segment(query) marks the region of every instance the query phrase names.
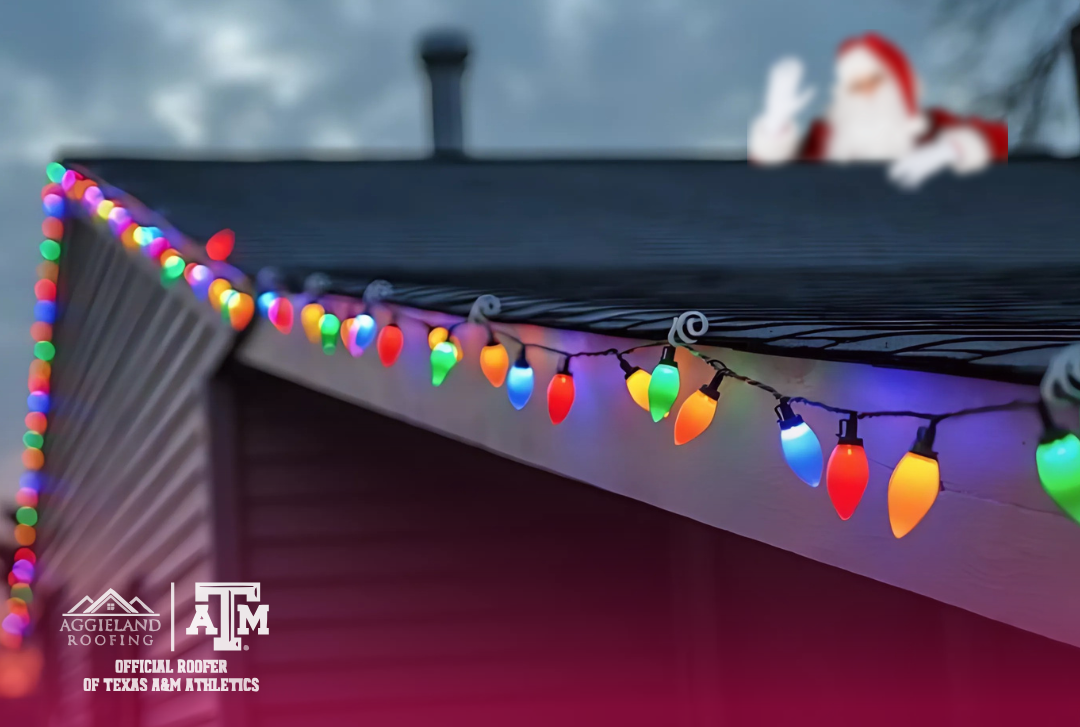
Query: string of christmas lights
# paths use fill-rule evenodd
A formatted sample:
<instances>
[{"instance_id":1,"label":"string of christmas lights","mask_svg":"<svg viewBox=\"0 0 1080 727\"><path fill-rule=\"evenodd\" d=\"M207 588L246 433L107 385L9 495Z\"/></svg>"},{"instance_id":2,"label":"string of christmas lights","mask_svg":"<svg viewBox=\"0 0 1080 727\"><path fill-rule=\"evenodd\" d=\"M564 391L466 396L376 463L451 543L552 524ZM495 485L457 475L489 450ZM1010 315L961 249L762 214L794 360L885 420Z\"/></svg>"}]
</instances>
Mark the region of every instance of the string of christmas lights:
<instances>
[{"instance_id":1,"label":"string of christmas lights","mask_svg":"<svg viewBox=\"0 0 1080 727\"><path fill-rule=\"evenodd\" d=\"M201 247L171 229L167 235L151 215L130 199L107 199L101 183L53 162L47 167L48 183L41 193L46 215L34 323L35 359L31 369L24 461L27 469L20 492L15 539L22 545L8 578L12 593L0 633L4 644L17 646L29 631L35 561L33 549L49 399L52 324L56 318L56 281L66 218L76 212L107 226L124 247L159 263L162 284L169 288L182 279L237 332L248 327L256 311L283 334L291 333L297 313L306 338L332 356L340 345L353 357L361 357L373 344L384 368L396 364L406 340L398 321L405 318L427 326L432 386L442 386L465 356L455 329L464 324L483 325L488 339L479 356L479 366L491 386L505 388L511 405L520 411L532 400L536 379L528 352L544 352L558 358L558 369L546 388L547 411L554 426L571 416L577 391L571 363L582 357L613 357L619 365L629 397L657 423L668 418L678 399L682 383L675 352L682 347L712 367L714 374L681 403L674 420L674 445L683 446L705 434L715 417L725 380L737 381L769 393L775 403L781 454L797 478L817 488L823 475L831 502L842 521L853 517L869 482L868 459L857 426L862 419L886 417L923 419L911 450L898 462L888 482L888 510L893 536L903 538L924 519L943 489L934 441L939 424L954 418L1033 407L1041 414L1044 431L1036 452L1036 464L1043 488L1068 516L1080 523L1080 438L1055 424L1046 402L1080 402L1080 346L1069 349L1050 366L1039 401L1017 401L944 413L905 411L861 412L791 395L732 370L722 361L693 348L709 327L705 315L691 310L674 319L667 341L640 344L623 350L569 351L525 341L492 323L501 306L494 296L480 296L468 317L447 326L430 324L388 301L393 289L385 280L369 283L360 301L349 297L348 316L337 301L345 296L329 296L327 276L311 275L303 293L291 293L273 276L260 273L257 299L252 298L253 285L226 263L236 242L232 230L220 230ZM794 409L794 405L818 408L839 415L837 442L826 462L818 436ZM662 349L652 371L628 363L627 355L651 348ZM390 313L389 321L380 328L373 314L380 306ZM513 364L506 343L518 347Z\"/></svg>"},{"instance_id":2,"label":"string of christmas lights","mask_svg":"<svg viewBox=\"0 0 1080 727\"><path fill-rule=\"evenodd\" d=\"M55 162L46 167L48 182L40 192L45 215L42 230L45 239L38 247L43 260L38 267L38 280L34 287L36 300L31 331L34 358L30 366L28 408L22 461L25 469L16 498L14 538L18 546L8 573L9 596L6 602L6 613L0 621L0 645L17 650L30 632L33 589L38 564L34 547L37 539L38 501L42 490L46 435L50 410L50 387L52 363L57 351L53 344L53 326L58 316L57 284L67 225L73 214L81 211L89 220L106 225L126 249L139 252L159 265L161 283L168 288L184 279L197 297L207 300L235 330L242 330L251 322L256 306L250 294L232 282L237 276L222 264L233 248L235 236L229 229L218 232L202 248L177 235L173 241L157 225L136 223L135 216L146 216L143 211L129 209L121 200L107 198L101 183Z\"/></svg>"},{"instance_id":3,"label":"string of christmas lights","mask_svg":"<svg viewBox=\"0 0 1080 727\"><path fill-rule=\"evenodd\" d=\"M536 381L527 352L533 348L559 357L560 367L547 386L548 414L556 426L569 416L576 393L570 361L579 357L613 356L619 361L630 397L657 422L668 417L679 395L681 382L674 351L681 346L714 368L714 376L684 400L677 413L674 430L674 445L684 445L706 432L715 417L725 377L765 391L775 399L782 455L794 474L810 487L818 487L824 475L829 498L842 521L853 517L869 482L869 462L858 429L859 420L886 417L925 419L926 425L918 428L913 446L894 468L888 484L888 506L891 529L898 540L912 531L925 517L944 488L934 444L939 424L954 418L1020 409L1038 409L1044 424L1044 434L1037 450L1036 465L1044 489L1066 514L1080 523L1080 438L1055 424L1044 401L1021 400L942 413L907 411L876 411L862 412L783 393L773 387L733 371L724 362L697 351L692 345L709 327L702 313L691 310L674 319L667 342L648 343L623 350L569 351L525 341L474 316L449 326L434 325L414 316L406 316L427 327L433 386L441 386L464 353L453 330L464 322L487 325L488 342L481 351L478 362L486 378L495 388L506 384L509 400L516 410L524 408L531 399ZM837 442L826 462L819 438L800 415L793 410L793 404L812 407L842 415L838 425ZM311 301L304 306L309 336L315 342L328 314L322 304ZM661 346L660 360L650 373L628 363L624 357L636 351ZM393 330L395 345L392 357L379 354L385 367L393 365L404 341L397 321L404 313L394 310L392 321L382 332ZM338 329L351 355L362 355L364 346L354 343L348 318ZM369 337L374 335L375 321L368 310L356 317ZM335 342L322 331L324 352L334 354ZM516 345L519 351L512 366L504 340ZM270 292L265 300L287 299L282 294ZM1080 375L1073 379L1080 401ZM320 297L319 291L307 295Z\"/></svg>"}]
</instances>

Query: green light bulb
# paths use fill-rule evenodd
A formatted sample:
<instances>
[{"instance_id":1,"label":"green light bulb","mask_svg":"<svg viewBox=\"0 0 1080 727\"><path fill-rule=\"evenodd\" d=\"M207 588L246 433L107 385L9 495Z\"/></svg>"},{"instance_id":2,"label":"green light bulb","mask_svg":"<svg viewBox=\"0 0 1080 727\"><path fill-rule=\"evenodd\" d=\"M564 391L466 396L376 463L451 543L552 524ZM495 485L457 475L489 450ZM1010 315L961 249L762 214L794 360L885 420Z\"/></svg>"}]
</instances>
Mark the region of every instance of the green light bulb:
<instances>
[{"instance_id":1,"label":"green light bulb","mask_svg":"<svg viewBox=\"0 0 1080 727\"><path fill-rule=\"evenodd\" d=\"M337 340L341 327L341 321L337 316L328 313L322 315L319 319L318 323L322 341L323 352L327 355L333 355L336 350Z\"/></svg>"},{"instance_id":2,"label":"green light bulb","mask_svg":"<svg viewBox=\"0 0 1080 727\"><path fill-rule=\"evenodd\" d=\"M1060 508L1075 521L1080 523L1080 441L1075 434L1058 429L1048 429L1036 451L1036 460L1039 477L1045 490Z\"/></svg>"},{"instance_id":3,"label":"green light bulb","mask_svg":"<svg viewBox=\"0 0 1080 727\"><path fill-rule=\"evenodd\" d=\"M457 353L455 345L447 340L435 345L430 358L432 370L432 384L437 387L441 385L450 371L457 364Z\"/></svg>"},{"instance_id":4,"label":"green light bulb","mask_svg":"<svg viewBox=\"0 0 1080 727\"><path fill-rule=\"evenodd\" d=\"M53 240L44 240L39 247L40 252L43 258L50 261L56 261L60 256L61 251L60 244Z\"/></svg>"},{"instance_id":5,"label":"green light bulb","mask_svg":"<svg viewBox=\"0 0 1080 727\"><path fill-rule=\"evenodd\" d=\"M32 526L36 525L38 521L38 517L36 509L28 507L20 507L16 512L16 521L22 525Z\"/></svg>"},{"instance_id":6,"label":"green light bulb","mask_svg":"<svg viewBox=\"0 0 1080 727\"><path fill-rule=\"evenodd\" d=\"M163 284L168 285L173 283L183 276L186 265L185 261L181 257L174 255L169 258L162 267L161 274Z\"/></svg>"},{"instance_id":7,"label":"green light bulb","mask_svg":"<svg viewBox=\"0 0 1080 727\"><path fill-rule=\"evenodd\" d=\"M46 168L46 174L51 183L59 184L62 180L66 169L60 164L56 162L50 162Z\"/></svg>"},{"instance_id":8,"label":"green light bulb","mask_svg":"<svg viewBox=\"0 0 1080 727\"><path fill-rule=\"evenodd\" d=\"M659 422L669 413L679 393L680 381L678 365L674 358L675 350L673 346L665 346L661 360L652 373L648 389L649 409L654 422Z\"/></svg>"},{"instance_id":9,"label":"green light bulb","mask_svg":"<svg viewBox=\"0 0 1080 727\"><path fill-rule=\"evenodd\" d=\"M33 349L35 357L46 362L52 361L55 355L55 347L50 341L40 341L35 344Z\"/></svg>"},{"instance_id":10,"label":"green light bulb","mask_svg":"<svg viewBox=\"0 0 1080 727\"><path fill-rule=\"evenodd\" d=\"M23 442L26 447L41 449L44 443L44 438L40 433L32 431L27 431L23 437Z\"/></svg>"}]
</instances>

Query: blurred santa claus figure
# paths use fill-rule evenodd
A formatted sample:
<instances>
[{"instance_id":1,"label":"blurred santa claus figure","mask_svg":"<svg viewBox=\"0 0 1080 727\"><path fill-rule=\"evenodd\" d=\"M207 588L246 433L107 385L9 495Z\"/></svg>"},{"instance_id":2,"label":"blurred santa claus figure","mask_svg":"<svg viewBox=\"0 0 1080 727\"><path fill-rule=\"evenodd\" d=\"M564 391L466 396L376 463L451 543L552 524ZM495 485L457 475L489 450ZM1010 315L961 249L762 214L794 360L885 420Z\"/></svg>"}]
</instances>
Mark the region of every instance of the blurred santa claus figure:
<instances>
[{"instance_id":1,"label":"blurred santa claus figure","mask_svg":"<svg viewBox=\"0 0 1080 727\"><path fill-rule=\"evenodd\" d=\"M845 41L839 48L832 100L824 119L815 120L803 135L796 118L814 96L814 90L801 88L804 69L798 58L782 58L770 71L764 111L750 126L748 148L750 161L763 165L778 165L794 160L825 161L835 163L890 162L889 177L904 189L915 189L932 176L948 169L962 176L982 171L994 162L1008 160L1008 130L1005 124L973 118L961 118L939 109L921 109L919 82L904 52L880 35L871 33Z\"/></svg>"}]
</instances>

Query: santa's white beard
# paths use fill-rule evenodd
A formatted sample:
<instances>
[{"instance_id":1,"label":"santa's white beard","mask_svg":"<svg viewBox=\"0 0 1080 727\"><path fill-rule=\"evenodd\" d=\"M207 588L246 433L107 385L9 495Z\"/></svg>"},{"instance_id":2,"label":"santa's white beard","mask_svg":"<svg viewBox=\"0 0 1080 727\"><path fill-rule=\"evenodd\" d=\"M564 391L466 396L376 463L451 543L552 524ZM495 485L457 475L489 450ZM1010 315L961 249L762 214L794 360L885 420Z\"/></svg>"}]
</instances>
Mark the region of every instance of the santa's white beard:
<instances>
[{"instance_id":1,"label":"santa's white beard","mask_svg":"<svg viewBox=\"0 0 1080 727\"><path fill-rule=\"evenodd\" d=\"M882 89L872 95L862 96L841 92L835 96L828 114L830 129L828 145L825 155L828 160L836 162L883 162L896 160L911 152L916 146L926 124L920 118L909 113L898 95L888 93L889 89Z\"/></svg>"}]
</instances>

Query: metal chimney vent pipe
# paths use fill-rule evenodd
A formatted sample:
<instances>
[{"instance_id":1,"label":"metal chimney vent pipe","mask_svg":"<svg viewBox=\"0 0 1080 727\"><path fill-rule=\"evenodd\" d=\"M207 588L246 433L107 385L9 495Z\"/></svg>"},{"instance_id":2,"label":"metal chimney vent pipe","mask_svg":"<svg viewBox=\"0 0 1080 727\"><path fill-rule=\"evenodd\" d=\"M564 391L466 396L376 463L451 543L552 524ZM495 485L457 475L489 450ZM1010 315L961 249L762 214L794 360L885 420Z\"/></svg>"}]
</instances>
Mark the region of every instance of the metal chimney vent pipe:
<instances>
[{"instance_id":1,"label":"metal chimney vent pipe","mask_svg":"<svg viewBox=\"0 0 1080 727\"><path fill-rule=\"evenodd\" d=\"M441 30L427 33L421 41L420 54L427 72L430 88L430 103L433 153L435 157L451 158L464 156L462 97L462 81L469 52L468 38L462 32L453 30Z\"/></svg>"}]
</instances>

